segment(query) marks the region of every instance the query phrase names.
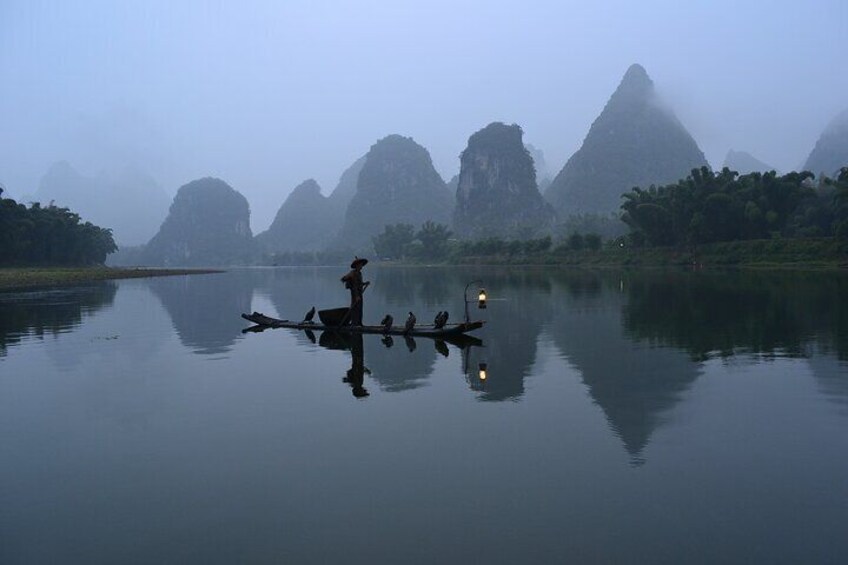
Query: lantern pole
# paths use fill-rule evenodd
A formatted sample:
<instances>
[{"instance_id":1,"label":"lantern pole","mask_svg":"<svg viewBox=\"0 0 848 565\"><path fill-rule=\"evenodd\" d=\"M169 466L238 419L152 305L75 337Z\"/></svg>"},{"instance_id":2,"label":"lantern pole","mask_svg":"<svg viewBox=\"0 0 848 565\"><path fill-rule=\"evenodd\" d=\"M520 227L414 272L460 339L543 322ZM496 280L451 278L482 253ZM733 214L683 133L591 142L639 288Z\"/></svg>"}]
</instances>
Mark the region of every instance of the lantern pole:
<instances>
[{"instance_id":1,"label":"lantern pole","mask_svg":"<svg viewBox=\"0 0 848 565\"><path fill-rule=\"evenodd\" d=\"M469 287L473 284L477 283L482 285L482 281L478 280L473 280L466 285L464 292L465 317L466 324L470 322L470 317L468 305L469 301L467 298L467 292Z\"/></svg>"}]
</instances>

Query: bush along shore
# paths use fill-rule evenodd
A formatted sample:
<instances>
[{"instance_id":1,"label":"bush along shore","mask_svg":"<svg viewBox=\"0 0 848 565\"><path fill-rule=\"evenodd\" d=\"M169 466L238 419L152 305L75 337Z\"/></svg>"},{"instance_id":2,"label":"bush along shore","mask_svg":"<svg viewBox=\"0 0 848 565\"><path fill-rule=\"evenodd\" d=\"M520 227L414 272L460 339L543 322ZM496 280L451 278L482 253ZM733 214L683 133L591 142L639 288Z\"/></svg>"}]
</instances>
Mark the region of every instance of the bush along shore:
<instances>
[{"instance_id":1,"label":"bush along shore","mask_svg":"<svg viewBox=\"0 0 848 565\"><path fill-rule=\"evenodd\" d=\"M0 268L0 290L24 289L28 288L60 286L106 280L119 279L218 273L224 271L208 269L163 269L141 268L115 268L99 267L42 267L20 268Z\"/></svg>"},{"instance_id":2,"label":"bush along shore","mask_svg":"<svg viewBox=\"0 0 848 565\"><path fill-rule=\"evenodd\" d=\"M402 264L505 265L555 265L601 267L641 266L648 267L683 266L694 267L811 268L848 268L848 242L837 238L773 239L721 242L683 247L665 246L634 246L624 237L601 244L594 243L590 246L580 243L580 237L572 237L569 241L556 246L546 245L540 240L519 243L490 241L486 246L449 247L448 252L440 258L408 256L391 263Z\"/></svg>"}]
</instances>

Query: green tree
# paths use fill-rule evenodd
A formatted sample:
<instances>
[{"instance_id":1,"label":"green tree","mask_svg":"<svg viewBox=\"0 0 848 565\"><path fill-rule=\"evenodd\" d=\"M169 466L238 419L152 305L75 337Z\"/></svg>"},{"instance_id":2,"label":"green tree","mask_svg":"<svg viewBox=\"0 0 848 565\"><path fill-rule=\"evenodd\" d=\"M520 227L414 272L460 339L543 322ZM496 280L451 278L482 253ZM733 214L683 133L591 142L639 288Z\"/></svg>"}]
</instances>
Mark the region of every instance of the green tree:
<instances>
[{"instance_id":1,"label":"green tree","mask_svg":"<svg viewBox=\"0 0 848 565\"><path fill-rule=\"evenodd\" d=\"M38 202L28 208L10 199L4 199L0 188L0 265L82 265L103 264L108 254L117 250L111 231L88 223L80 223L80 216L66 209L50 205L43 208Z\"/></svg>"},{"instance_id":2,"label":"green tree","mask_svg":"<svg viewBox=\"0 0 848 565\"><path fill-rule=\"evenodd\" d=\"M567 241L569 249L574 250L579 250L583 249L585 243L584 238L581 234L575 232L569 236Z\"/></svg>"},{"instance_id":3,"label":"green tree","mask_svg":"<svg viewBox=\"0 0 848 565\"><path fill-rule=\"evenodd\" d=\"M421 252L422 256L427 259L436 259L443 258L447 252L447 243L452 233L446 225L427 220L414 237L422 244Z\"/></svg>"},{"instance_id":4,"label":"green tree","mask_svg":"<svg viewBox=\"0 0 848 565\"><path fill-rule=\"evenodd\" d=\"M591 250L599 250L602 245L602 240L600 235L593 233L589 233L584 236L584 241L587 248Z\"/></svg>"},{"instance_id":5,"label":"green tree","mask_svg":"<svg viewBox=\"0 0 848 565\"><path fill-rule=\"evenodd\" d=\"M380 258L399 259L403 258L409 245L415 240L415 233L414 226L410 224L399 223L385 226L383 232L372 238L373 245L376 253Z\"/></svg>"}]
</instances>

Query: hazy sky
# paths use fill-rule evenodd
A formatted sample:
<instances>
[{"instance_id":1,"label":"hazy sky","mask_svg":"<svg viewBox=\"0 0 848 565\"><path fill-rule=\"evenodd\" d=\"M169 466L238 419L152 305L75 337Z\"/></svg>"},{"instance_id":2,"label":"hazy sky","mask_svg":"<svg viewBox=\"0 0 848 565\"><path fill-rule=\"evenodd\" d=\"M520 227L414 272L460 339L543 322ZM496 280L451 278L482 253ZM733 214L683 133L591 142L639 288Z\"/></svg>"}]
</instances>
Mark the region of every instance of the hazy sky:
<instances>
[{"instance_id":1,"label":"hazy sky","mask_svg":"<svg viewBox=\"0 0 848 565\"><path fill-rule=\"evenodd\" d=\"M318 1L204 2L147 0L143 2L0 0L0 181L14 197L32 193L49 164L65 158L85 175L131 163L151 173L169 193L197 176L221 176L250 200L254 232L265 229L290 189L313 176L328 194L344 168L367 151L374 141L392 132L410 136L430 150L435 164L447 181L459 168L458 156L472 133L494 120L521 124L527 141L544 151L549 164L558 170L578 146L630 63L641 62L714 166L720 165L728 149L745 150L784 171L802 164L828 120L848 106L848 0L768 1L477 1Z\"/></svg>"}]
</instances>

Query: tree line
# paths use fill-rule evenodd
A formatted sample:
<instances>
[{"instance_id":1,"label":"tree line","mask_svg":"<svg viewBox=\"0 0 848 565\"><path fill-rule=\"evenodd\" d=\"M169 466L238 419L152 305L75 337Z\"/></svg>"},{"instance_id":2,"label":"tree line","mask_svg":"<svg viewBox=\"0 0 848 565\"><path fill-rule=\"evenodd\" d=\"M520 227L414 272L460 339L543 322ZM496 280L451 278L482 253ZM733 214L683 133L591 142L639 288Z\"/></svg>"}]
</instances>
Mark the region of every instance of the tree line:
<instances>
[{"instance_id":1,"label":"tree line","mask_svg":"<svg viewBox=\"0 0 848 565\"><path fill-rule=\"evenodd\" d=\"M463 240L455 239L448 226L427 221L417 230L413 225L400 223L385 226L383 231L371 240L378 258L394 260L459 260L472 257L518 257L560 255L576 251L595 251L603 248L636 247L682 247L713 243L750 240L819 238L834 237L848 240L848 167L843 168L836 179L823 178L817 181L811 172L793 172L781 176L773 172L740 175L726 168L718 173L703 167L693 170L686 179L665 186L636 187L623 195L621 220L630 232L618 237L609 228L610 218L581 218L581 226L603 227L613 237L604 238L593 230L582 234L570 225L568 231L560 229L555 239L549 236L536 239L508 240L497 238Z\"/></svg>"},{"instance_id":2,"label":"tree line","mask_svg":"<svg viewBox=\"0 0 848 565\"><path fill-rule=\"evenodd\" d=\"M622 219L630 228L629 238L634 245L661 246L683 246L719 242L776 238L838 237L848 239L848 167L842 169L837 179L824 178L816 182L811 172L793 172L779 177L775 172L739 174L726 168L717 173L704 167L692 170L690 176L674 184L644 189L637 187L624 194Z\"/></svg>"},{"instance_id":3,"label":"tree line","mask_svg":"<svg viewBox=\"0 0 848 565\"><path fill-rule=\"evenodd\" d=\"M80 216L66 208L35 203L28 207L12 199L2 198L3 190L0 186L0 266L82 266L103 264L108 254L117 250L111 231L81 220Z\"/></svg>"}]
</instances>

